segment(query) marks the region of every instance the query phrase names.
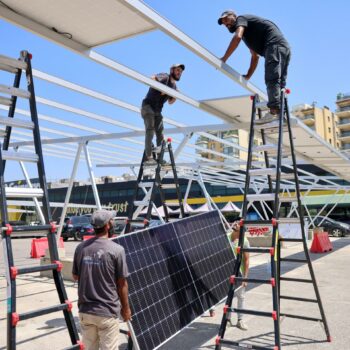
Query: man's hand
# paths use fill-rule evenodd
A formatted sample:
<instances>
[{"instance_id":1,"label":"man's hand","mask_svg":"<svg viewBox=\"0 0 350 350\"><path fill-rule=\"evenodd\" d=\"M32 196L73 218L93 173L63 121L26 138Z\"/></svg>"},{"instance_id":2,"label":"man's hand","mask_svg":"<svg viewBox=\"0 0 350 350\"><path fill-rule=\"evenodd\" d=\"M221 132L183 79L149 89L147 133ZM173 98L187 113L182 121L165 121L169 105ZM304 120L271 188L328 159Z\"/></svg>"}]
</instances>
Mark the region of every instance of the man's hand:
<instances>
[{"instance_id":1,"label":"man's hand","mask_svg":"<svg viewBox=\"0 0 350 350\"><path fill-rule=\"evenodd\" d=\"M224 62L225 64L228 58L224 56L219 59Z\"/></svg>"},{"instance_id":2,"label":"man's hand","mask_svg":"<svg viewBox=\"0 0 350 350\"><path fill-rule=\"evenodd\" d=\"M128 306L124 308L122 306L121 311L121 315L124 321L126 322L131 320L131 310L129 306Z\"/></svg>"},{"instance_id":3,"label":"man's hand","mask_svg":"<svg viewBox=\"0 0 350 350\"><path fill-rule=\"evenodd\" d=\"M247 287L248 283L249 282L242 282L242 286L243 288Z\"/></svg>"},{"instance_id":4,"label":"man's hand","mask_svg":"<svg viewBox=\"0 0 350 350\"><path fill-rule=\"evenodd\" d=\"M244 77L243 78L248 81L251 77L251 75L246 74L242 76Z\"/></svg>"}]
</instances>

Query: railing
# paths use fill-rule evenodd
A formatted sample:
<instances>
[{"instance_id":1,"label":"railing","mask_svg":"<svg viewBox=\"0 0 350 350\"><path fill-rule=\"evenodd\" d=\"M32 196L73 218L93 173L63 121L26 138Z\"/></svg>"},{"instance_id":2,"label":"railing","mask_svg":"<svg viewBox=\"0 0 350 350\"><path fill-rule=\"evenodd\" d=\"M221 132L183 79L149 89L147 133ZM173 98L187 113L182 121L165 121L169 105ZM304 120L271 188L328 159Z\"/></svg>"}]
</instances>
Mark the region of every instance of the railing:
<instances>
[{"instance_id":1,"label":"railing","mask_svg":"<svg viewBox=\"0 0 350 350\"><path fill-rule=\"evenodd\" d=\"M335 125L340 125L349 124L350 122L350 118L343 118L345 119L341 119L335 123L337 124Z\"/></svg>"},{"instance_id":2,"label":"railing","mask_svg":"<svg viewBox=\"0 0 350 350\"><path fill-rule=\"evenodd\" d=\"M350 106L346 106L344 107L338 107L340 108L336 109L336 113L344 112L346 111L350 111Z\"/></svg>"},{"instance_id":3,"label":"railing","mask_svg":"<svg viewBox=\"0 0 350 350\"><path fill-rule=\"evenodd\" d=\"M337 97L337 101L341 100L350 99L350 93L341 93L343 94L339 94Z\"/></svg>"},{"instance_id":4,"label":"railing","mask_svg":"<svg viewBox=\"0 0 350 350\"><path fill-rule=\"evenodd\" d=\"M340 136L341 137L346 137L350 136L350 131L345 131L341 133Z\"/></svg>"},{"instance_id":5,"label":"railing","mask_svg":"<svg viewBox=\"0 0 350 350\"><path fill-rule=\"evenodd\" d=\"M314 120L315 118L314 114L308 114L310 115L305 115L300 117L301 120Z\"/></svg>"}]
</instances>

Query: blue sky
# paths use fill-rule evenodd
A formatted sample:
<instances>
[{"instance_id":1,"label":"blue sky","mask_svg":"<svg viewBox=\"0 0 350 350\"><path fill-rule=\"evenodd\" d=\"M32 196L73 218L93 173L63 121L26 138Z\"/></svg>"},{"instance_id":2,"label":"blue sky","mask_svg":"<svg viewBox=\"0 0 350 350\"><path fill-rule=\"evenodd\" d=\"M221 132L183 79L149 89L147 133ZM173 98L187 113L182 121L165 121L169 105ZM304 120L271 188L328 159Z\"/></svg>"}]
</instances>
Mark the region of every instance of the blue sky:
<instances>
[{"instance_id":1,"label":"blue sky","mask_svg":"<svg viewBox=\"0 0 350 350\"><path fill-rule=\"evenodd\" d=\"M275 0L264 1L258 0L245 1L181 0L172 1L156 0L147 0L149 5L218 57L223 55L232 36L224 27L216 25L218 16L224 9L233 9L239 14L251 13L271 19L279 25L292 47L292 59L289 72L288 86L291 88L290 105L315 102L321 107L325 105L334 110L337 92L350 92L349 56L350 52L347 26L350 2L343 0L337 0L332 2L311 0L282 2ZM186 64L186 70L179 84L180 90L189 96L200 99L237 95L246 93L239 86L190 52L159 31L156 31L98 48L97 51L148 76L158 72L166 71L173 62L182 62ZM26 48L34 54L33 66L37 69L72 81L108 94L132 104L139 105L147 90L146 86L109 70L4 21L0 19L0 34L2 38L0 45L0 54L16 57L21 49ZM36 80L36 89L37 95L125 121L142 128L142 119L136 114L92 100ZM218 120L181 102L177 102L174 106L165 106L164 114L181 122L193 125L204 123L217 123ZM49 179L69 177L72 163L66 160L52 159L47 158L46 165ZM248 49L242 44L227 63L243 74L247 71L250 58ZM75 121L77 116L40 105L38 112L70 121ZM265 88L263 78L263 58L251 81L261 88ZM119 174L120 171L112 169L96 169L96 175ZM86 125L108 131L108 127L86 120ZM18 178L18 167L9 167L10 178ZM82 164L78 173L78 178L87 178L87 172ZM76 130L70 130L76 134L85 134ZM1 73L0 78L9 79ZM48 126L43 121L41 126ZM119 131L117 127L112 131Z\"/></svg>"}]
</instances>

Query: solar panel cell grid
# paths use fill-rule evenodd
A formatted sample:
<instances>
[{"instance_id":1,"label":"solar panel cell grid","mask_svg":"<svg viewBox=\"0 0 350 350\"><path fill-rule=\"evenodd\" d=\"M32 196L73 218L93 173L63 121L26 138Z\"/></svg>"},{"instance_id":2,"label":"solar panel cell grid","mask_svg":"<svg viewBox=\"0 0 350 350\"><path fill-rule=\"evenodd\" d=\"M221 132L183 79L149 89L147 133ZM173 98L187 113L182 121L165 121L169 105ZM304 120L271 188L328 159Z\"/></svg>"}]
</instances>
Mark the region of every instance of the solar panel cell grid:
<instances>
[{"instance_id":1,"label":"solar panel cell grid","mask_svg":"<svg viewBox=\"0 0 350 350\"><path fill-rule=\"evenodd\" d=\"M140 349L145 350L155 349L198 317L226 296L228 288L228 277L233 271L233 254L217 212L211 212L147 230L120 237L116 241L125 248L130 275L129 280L129 297L133 315L132 324Z\"/></svg>"}]
</instances>

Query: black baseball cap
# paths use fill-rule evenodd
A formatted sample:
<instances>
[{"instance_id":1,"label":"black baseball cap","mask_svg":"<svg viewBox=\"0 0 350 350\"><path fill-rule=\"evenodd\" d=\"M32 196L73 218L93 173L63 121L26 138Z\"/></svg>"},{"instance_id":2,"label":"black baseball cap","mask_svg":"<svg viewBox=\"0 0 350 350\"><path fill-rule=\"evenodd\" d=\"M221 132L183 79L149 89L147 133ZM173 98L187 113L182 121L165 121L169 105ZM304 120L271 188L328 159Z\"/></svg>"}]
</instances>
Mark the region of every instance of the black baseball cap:
<instances>
[{"instance_id":1,"label":"black baseball cap","mask_svg":"<svg viewBox=\"0 0 350 350\"><path fill-rule=\"evenodd\" d=\"M231 10L228 10L224 11L221 15L218 20L218 24L221 25L222 25L222 19L230 15L235 15L235 12Z\"/></svg>"}]
</instances>

